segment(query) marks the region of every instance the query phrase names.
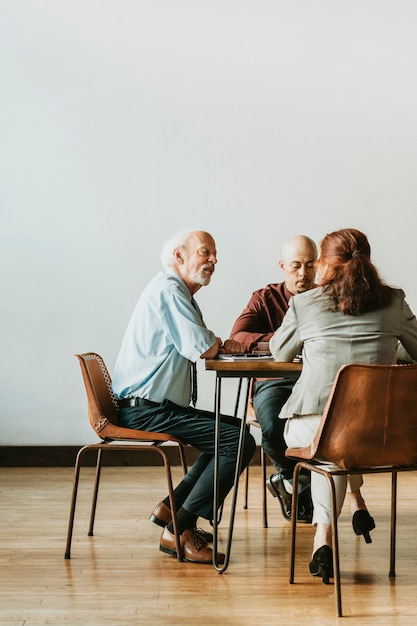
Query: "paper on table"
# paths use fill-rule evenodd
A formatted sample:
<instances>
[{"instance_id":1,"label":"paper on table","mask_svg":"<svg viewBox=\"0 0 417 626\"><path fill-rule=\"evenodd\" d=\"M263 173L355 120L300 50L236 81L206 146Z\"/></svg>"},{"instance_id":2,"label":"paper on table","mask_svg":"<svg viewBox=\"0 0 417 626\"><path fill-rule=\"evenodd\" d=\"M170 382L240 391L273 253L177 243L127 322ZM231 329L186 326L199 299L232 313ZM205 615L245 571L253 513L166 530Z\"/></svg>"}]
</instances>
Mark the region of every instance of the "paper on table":
<instances>
[{"instance_id":1,"label":"paper on table","mask_svg":"<svg viewBox=\"0 0 417 626\"><path fill-rule=\"evenodd\" d=\"M220 360L238 361L247 360L254 360L252 359L261 360L274 361L273 355L268 354L264 354L258 353L252 352L254 353L236 354L218 354L217 357Z\"/></svg>"}]
</instances>

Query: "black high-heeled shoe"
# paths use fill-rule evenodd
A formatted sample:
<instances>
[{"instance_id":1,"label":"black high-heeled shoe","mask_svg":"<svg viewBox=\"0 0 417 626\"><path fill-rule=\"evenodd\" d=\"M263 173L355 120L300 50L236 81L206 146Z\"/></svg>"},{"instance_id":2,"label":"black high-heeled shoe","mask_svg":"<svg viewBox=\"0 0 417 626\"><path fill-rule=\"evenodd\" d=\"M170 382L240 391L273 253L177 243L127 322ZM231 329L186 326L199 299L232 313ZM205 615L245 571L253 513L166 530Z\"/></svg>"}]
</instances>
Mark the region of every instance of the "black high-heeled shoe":
<instances>
[{"instance_id":1,"label":"black high-heeled shoe","mask_svg":"<svg viewBox=\"0 0 417 626\"><path fill-rule=\"evenodd\" d=\"M332 550L329 546L325 545L317 550L314 554L312 559L309 564L309 568L310 572L313 576L321 576L324 584L329 584L329 578L333 578L333 559Z\"/></svg>"},{"instance_id":2,"label":"black high-heeled shoe","mask_svg":"<svg viewBox=\"0 0 417 626\"><path fill-rule=\"evenodd\" d=\"M372 540L369 534L371 530L375 529L375 523L373 518L368 511L364 510L359 510L354 513L352 520L352 526L354 531L356 535L363 535L364 539L366 543L371 543Z\"/></svg>"}]
</instances>

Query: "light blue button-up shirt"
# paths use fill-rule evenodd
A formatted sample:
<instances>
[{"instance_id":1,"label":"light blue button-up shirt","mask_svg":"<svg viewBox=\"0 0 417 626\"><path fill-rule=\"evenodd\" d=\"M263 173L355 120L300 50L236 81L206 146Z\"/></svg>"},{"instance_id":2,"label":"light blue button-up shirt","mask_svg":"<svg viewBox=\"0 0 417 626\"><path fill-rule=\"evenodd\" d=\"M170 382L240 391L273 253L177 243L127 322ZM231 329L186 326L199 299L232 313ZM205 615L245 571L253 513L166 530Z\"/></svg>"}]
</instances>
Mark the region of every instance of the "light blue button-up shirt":
<instances>
[{"instance_id":1,"label":"light blue button-up shirt","mask_svg":"<svg viewBox=\"0 0 417 626\"><path fill-rule=\"evenodd\" d=\"M198 306L193 306L191 293L180 277L173 271L168 269L158 273L141 294L126 331L113 373L113 391L118 398L137 396L157 402L167 399L181 406L188 406L191 398L191 379L190 374L191 362L196 362L216 341L215 334L206 328Z\"/></svg>"}]
</instances>

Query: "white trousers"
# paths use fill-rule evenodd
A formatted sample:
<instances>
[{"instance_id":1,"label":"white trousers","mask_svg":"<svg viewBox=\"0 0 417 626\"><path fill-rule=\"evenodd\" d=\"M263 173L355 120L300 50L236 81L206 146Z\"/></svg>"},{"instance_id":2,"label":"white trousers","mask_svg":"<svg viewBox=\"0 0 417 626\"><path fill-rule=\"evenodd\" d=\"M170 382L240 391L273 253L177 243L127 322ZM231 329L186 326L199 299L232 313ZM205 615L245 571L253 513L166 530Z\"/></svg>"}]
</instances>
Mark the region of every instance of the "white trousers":
<instances>
[{"instance_id":1,"label":"white trousers","mask_svg":"<svg viewBox=\"0 0 417 626\"><path fill-rule=\"evenodd\" d=\"M298 416L288 419L284 433L284 437L288 447L304 447L309 445L313 441L321 421L322 415L306 415L304 416ZM314 509L312 522L315 526L318 522L331 525L331 506L330 487L326 478L312 471L311 476L311 492ZM348 476L337 476L333 477L336 494L337 516L339 516L344 502L346 491L356 491L362 486L363 482L362 474ZM325 467L334 468L337 467L331 463L319 463Z\"/></svg>"}]
</instances>

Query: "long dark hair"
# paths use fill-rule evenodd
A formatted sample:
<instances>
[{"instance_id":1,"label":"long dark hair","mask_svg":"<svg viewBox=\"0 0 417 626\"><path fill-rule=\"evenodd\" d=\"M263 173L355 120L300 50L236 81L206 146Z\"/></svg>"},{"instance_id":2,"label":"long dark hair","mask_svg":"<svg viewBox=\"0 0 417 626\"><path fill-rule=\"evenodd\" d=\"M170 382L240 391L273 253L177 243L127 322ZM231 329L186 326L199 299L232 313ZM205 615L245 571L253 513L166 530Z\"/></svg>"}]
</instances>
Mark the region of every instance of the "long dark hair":
<instances>
[{"instance_id":1,"label":"long dark hair","mask_svg":"<svg viewBox=\"0 0 417 626\"><path fill-rule=\"evenodd\" d=\"M389 304L393 293L392 288L383 283L375 267L370 260L370 246L366 235L355 229L342 229L326 235L320 245L319 269L323 275L321 282L324 292L328 295L331 311L339 311L346 315L356 316L383 308Z\"/></svg>"}]
</instances>

